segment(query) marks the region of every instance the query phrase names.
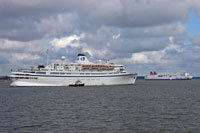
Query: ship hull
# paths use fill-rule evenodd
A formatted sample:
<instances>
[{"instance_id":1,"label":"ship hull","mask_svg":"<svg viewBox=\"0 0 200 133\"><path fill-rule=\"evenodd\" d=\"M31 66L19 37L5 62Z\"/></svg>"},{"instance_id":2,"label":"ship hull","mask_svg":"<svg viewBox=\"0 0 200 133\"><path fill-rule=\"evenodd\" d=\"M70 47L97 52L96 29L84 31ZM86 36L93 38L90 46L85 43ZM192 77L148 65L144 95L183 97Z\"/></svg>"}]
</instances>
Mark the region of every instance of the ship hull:
<instances>
[{"instance_id":1,"label":"ship hull","mask_svg":"<svg viewBox=\"0 0 200 133\"><path fill-rule=\"evenodd\" d=\"M43 75L32 75L35 79L32 78L28 79L13 79L11 85L9 86L67 86L75 84L78 80L85 86L92 86L111 85L118 85L131 84L135 84L137 74L122 74L118 75L114 75L96 76L61 76ZM30 75L29 77L31 77Z\"/></svg>"}]
</instances>

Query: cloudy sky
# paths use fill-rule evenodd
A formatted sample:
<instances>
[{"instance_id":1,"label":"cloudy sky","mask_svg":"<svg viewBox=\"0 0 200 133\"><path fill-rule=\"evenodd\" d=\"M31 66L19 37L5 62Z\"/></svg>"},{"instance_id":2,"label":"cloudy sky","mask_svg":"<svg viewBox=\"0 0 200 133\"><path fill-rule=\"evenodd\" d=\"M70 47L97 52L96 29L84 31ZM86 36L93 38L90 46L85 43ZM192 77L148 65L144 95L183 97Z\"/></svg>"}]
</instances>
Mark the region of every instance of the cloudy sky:
<instances>
[{"instance_id":1,"label":"cloudy sky","mask_svg":"<svg viewBox=\"0 0 200 133\"><path fill-rule=\"evenodd\" d=\"M86 53L91 61L100 60L110 60L110 62L123 64L127 66L128 71L132 72L136 72L140 75L147 75L150 71L165 72L180 72L187 71L196 76L200 76L200 0L108 0L57 0L53 1L47 0L0 0L0 75L8 75L11 68L15 70L19 68L25 68L45 63L46 57L46 50L49 49L49 54L50 62L58 62L61 56L66 56L68 62L72 62L76 57L77 53L82 52Z\"/></svg>"}]
</instances>

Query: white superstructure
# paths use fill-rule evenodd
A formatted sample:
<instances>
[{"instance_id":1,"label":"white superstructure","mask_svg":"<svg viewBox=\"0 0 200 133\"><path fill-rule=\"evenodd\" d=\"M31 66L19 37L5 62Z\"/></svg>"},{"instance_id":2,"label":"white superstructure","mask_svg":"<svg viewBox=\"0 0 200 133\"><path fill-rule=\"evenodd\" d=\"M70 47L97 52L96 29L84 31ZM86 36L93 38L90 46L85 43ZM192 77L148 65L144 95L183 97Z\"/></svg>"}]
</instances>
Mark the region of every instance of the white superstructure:
<instances>
[{"instance_id":1,"label":"white superstructure","mask_svg":"<svg viewBox=\"0 0 200 133\"><path fill-rule=\"evenodd\" d=\"M95 63L91 63L84 54L78 54L77 58L75 63L64 63L65 57L62 57L63 62L61 63L53 63L49 65L43 66L45 65L39 65L38 67L27 69L23 69L19 70L16 72L12 72L10 76L12 80L11 86L64 86L75 85L76 83L80 83L85 85L86 86L107 85L113 85L130 84L134 84L136 79L137 74L132 74L128 73L123 65L118 65L111 63L101 63L103 62Z\"/></svg>"},{"instance_id":2,"label":"white superstructure","mask_svg":"<svg viewBox=\"0 0 200 133\"><path fill-rule=\"evenodd\" d=\"M150 75L148 75L144 78L147 80L191 80L192 78L188 72L184 72L180 73L182 72L170 73L162 73L150 72Z\"/></svg>"}]
</instances>

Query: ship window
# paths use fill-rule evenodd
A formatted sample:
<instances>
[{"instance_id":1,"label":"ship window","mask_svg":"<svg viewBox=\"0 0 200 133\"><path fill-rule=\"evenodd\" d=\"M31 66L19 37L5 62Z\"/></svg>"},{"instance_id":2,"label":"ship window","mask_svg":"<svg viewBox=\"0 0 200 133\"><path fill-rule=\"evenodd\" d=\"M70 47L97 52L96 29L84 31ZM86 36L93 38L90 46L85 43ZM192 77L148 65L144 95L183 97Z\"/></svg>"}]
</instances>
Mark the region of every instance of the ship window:
<instances>
[{"instance_id":1,"label":"ship window","mask_svg":"<svg viewBox=\"0 0 200 133\"><path fill-rule=\"evenodd\" d=\"M93 75L99 75L99 73L93 73Z\"/></svg>"},{"instance_id":2,"label":"ship window","mask_svg":"<svg viewBox=\"0 0 200 133\"><path fill-rule=\"evenodd\" d=\"M84 70L89 70L89 68L81 68Z\"/></svg>"},{"instance_id":3,"label":"ship window","mask_svg":"<svg viewBox=\"0 0 200 133\"><path fill-rule=\"evenodd\" d=\"M49 74L60 74L57 72L52 72Z\"/></svg>"},{"instance_id":4,"label":"ship window","mask_svg":"<svg viewBox=\"0 0 200 133\"><path fill-rule=\"evenodd\" d=\"M46 74L46 72L36 72L36 74Z\"/></svg>"},{"instance_id":5,"label":"ship window","mask_svg":"<svg viewBox=\"0 0 200 133\"><path fill-rule=\"evenodd\" d=\"M36 73L33 71L31 72L29 73Z\"/></svg>"},{"instance_id":6,"label":"ship window","mask_svg":"<svg viewBox=\"0 0 200 133\"><path fill-rule=\"evenodd\" d=\"M39 79L36 77L31 77L28 79Z\"/></svg>"},{"instance_id":7,"label":"ship window","mask_svg":"<svg viewBox=\"0 0 200 133\"><path fill-rule=\"evenodd\" d=\"M60 73L61 75L65 75L65 73Z\"/></svg>"}]
</instances>

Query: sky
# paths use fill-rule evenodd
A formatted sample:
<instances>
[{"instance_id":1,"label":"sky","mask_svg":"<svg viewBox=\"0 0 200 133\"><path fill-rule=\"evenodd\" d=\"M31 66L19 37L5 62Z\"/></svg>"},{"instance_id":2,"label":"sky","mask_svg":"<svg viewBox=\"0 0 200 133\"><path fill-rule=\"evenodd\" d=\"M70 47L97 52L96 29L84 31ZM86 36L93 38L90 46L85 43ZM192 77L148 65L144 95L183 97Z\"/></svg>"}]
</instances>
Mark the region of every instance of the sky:
<instances>
[{"instance_id":1,"label":"sky","mask_svg":"<svg viewBox=\"0 0 200 133\"><path fill-rule=\"evenodd\" d=\"M200 0L108 0L58 0L54 1L46 0L0 0L0 75L9 75L11 68L14 70L35 66L46 63L46 50L49 49L49 62L59 62L61 57L65 55L67 63L73 62L77 54L81 52L86 54L90 61L94 62L100 60L106 60L118 64L124 64L129 72L133 73L136 72L140 75L147 75L150 71L163 72L189 72L194 76L200 76Z\"/></svg>"}]
</instances>

